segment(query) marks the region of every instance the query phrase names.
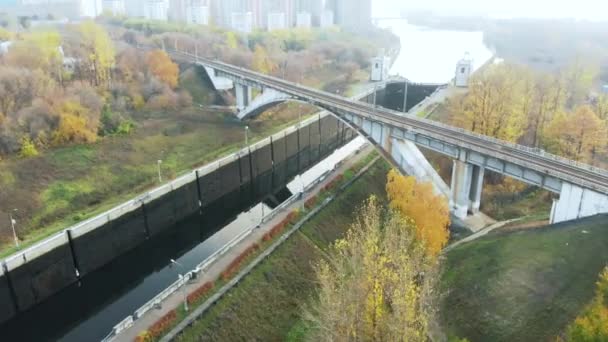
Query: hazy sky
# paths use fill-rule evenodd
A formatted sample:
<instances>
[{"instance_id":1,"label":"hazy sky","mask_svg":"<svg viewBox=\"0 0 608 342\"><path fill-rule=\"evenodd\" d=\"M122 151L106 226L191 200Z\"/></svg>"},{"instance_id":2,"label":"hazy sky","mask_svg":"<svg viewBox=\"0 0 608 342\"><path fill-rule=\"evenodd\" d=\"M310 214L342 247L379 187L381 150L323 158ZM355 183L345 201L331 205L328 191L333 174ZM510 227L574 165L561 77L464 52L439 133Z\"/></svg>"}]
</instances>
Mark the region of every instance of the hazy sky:
<instances>
[{"instance_id":1,"label":"hazy sky","mask_svg":"<svg viewBox=\"0 0 608 342\"><path fill-rule=\"evenodd\" d=\"M372 0L374 16L384 16L399 13L399 8L439 10L443 13L450 13L461 15L469 13L480 14L486 14L497 17L572 17L581 19L602 20L608 20L608 0L492 0L427 0L421 1L399 0Z\"/></svg>"}]
</instances>

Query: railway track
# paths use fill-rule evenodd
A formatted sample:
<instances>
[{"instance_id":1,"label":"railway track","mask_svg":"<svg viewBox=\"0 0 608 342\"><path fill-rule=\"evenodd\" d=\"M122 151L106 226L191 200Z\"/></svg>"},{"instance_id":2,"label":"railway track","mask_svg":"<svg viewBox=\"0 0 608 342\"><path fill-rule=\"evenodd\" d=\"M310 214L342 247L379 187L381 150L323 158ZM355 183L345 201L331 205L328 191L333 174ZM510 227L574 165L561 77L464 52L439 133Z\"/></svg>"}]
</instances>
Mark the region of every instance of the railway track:
<instances>
[{"instance_id":1,"label":"railway track","mask_svg":"<svg viewBox=\"0 0 608 342\"><path fill-rule=\"evenodd\" d=\"M173 55L187 59L192 62L201 62L217 70L243 78L280 91L306 102L313 102L323 107L340 109L368 119L408 130L437 139L453 145L466 148L479 153L510 162L565 181L606 194L608 194L608 171L602 170L588 166L571 162L543 153L536 153L525 147L516 145L468 132L461 129L418 118L404 116L400 113L384 108L377 107L363 102L356 102L344 97L292 83L288 81L217 61L198 57L184 52L172 52Z\"/></svg>"}]
</instances>

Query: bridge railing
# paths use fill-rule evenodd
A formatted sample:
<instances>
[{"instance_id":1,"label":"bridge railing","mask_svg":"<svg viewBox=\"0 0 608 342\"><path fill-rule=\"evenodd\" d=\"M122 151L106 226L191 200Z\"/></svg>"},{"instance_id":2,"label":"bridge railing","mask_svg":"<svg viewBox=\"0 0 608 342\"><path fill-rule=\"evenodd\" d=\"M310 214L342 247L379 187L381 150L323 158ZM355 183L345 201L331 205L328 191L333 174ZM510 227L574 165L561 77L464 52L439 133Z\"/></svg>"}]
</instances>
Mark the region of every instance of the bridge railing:
<instances>
[{"instance_id":1,"label":"bridge railing","mask_svg":"<svg viewBox=\"0 0 608 342\"><path fill-rule=\"evenodd\" d=\"M541 158L558 162L567 165L574 166L578 168L604 176L608 176L608 171L591 165L572 160L546 152L543 150L509 142L499 139L483 135L460 128L435 121L422 118L412 118L410 119L417 120L465 135L474 137L484 141L508 147L512 149L534 155ZM236 68L240 70L255 74L275 82L292 84L314 93L325 96L329 96L338 100L344 100L344 97L335 94L322 91L306 86L298 84L272 76L263 74L250 70L214 60L212 63L229 69ZM383 112L395 115L397 112L387 109L381 109ZM177 53L186 55L190 57L199 58L186 52L176 51ZM369 107L373 109L373 105L361 103L357 105ZM206 59L202 58L202 62L208 62Z\"/></svg>"},{"instance_id":2,"label":"bridge railing","mask_svg":"<svg viewBox=\"0 0 608 342\"><path fill-rule=\"evenodd\" d=\"M568 159L548 152L540 148L532 147L514 143L500 139L474 132L465 129L426 119L417 119L419 120L461 133L470 135L482 140L509 147L516 150L539 156L565 164L573 166L589 171L603 175L608 176L608 170L603 169L595 166Z\"/></svg>"}]
</instances>

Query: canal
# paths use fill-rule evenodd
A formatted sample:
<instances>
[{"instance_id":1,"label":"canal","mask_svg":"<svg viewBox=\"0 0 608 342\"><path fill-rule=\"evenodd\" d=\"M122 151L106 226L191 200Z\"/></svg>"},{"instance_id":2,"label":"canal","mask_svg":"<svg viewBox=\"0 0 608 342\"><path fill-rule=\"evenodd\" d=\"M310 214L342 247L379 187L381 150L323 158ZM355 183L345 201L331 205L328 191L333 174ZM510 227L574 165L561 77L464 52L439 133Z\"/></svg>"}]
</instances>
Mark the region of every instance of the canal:
<instances>
[{"instance_id":1,"label":"canal","mask_svg":"<svg viewBox=\"0 0 608 342\"><path fill-rule=\"evenodd\" d=\"M247 199L230 197L219 201L206 209L201 215L196 215L177 224L162 235L147 241L135 249L85 277L78 283L68 287L39 305L0 326L0 334L2 341L98 341L108 335L113 326L140 307L176 280L179 274L189 271L242 231L258 224L263 215L273 209L267 204L255 199ZM415 82L444 83L453 77L456 61L468 51L478 67L491 57L491 53L483 44L483 36L478 32L456 32L433 30L413 26L402 20L380 21L380 26L389 28L401 38L402 46L401 52L394 64L391 73L404 76ZM359 137L335 152L311 169L291 182L282 194L298 192L352 152L362 146L366 142ZM171 259L176 260L178 265L171 263Z\"/></svg>"},{"instance_id":2,"label":"canal","mask_svg":"<svg viewBox=\"0 0 608 342\"><path fill-rule=\"evenodd\" d=\"M265 203L227 196L205 209L201 215L195 215L177 224L158 237L149 240L140 246L85 277L77 284L73 284L39 305L9 321L0 328L0 335L3 341L99 341L109 334L113 326L132 313L175 281L179 275L188 272L244 230L256 226L273 208ZM289 193L295 193L311 183L365 143L363 138L359 137L333 153L309 170L296 178L282 191L273 197L280 202L286 200Z\"/></svg>"}]
</instances>

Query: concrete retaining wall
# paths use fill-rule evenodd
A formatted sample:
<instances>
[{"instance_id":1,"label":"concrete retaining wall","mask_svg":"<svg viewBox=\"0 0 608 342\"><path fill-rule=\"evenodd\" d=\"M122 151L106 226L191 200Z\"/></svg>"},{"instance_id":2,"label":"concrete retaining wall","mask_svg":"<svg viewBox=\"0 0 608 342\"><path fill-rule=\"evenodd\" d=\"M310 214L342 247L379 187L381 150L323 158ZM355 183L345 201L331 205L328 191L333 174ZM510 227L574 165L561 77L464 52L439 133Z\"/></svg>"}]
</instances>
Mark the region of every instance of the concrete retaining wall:
<instances>
[{"instance_id":1,"label":"concrete retaining wall","mask_svg":"<svg viewBox=\"0 0 608 342\"><path fill-rule=\"evenodd\" d=\"M320 148L324 156L348 141L352 134L345 134L346 139L341 142L338 120L326 114L306 120L300 128L291 127L248 148L209 164L106 212L63 231L42 242L6 259L0 272L0 323L43 301L84 276L107 264L119 256L134 249L145 241L162 233L177 223L193 215L198 215L206 208L221 202L237 206L243 198L262 198L284 187L290 179L314 165L320 158Z\"/></svg>"}]
</instances>

